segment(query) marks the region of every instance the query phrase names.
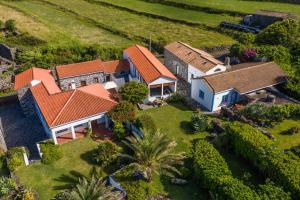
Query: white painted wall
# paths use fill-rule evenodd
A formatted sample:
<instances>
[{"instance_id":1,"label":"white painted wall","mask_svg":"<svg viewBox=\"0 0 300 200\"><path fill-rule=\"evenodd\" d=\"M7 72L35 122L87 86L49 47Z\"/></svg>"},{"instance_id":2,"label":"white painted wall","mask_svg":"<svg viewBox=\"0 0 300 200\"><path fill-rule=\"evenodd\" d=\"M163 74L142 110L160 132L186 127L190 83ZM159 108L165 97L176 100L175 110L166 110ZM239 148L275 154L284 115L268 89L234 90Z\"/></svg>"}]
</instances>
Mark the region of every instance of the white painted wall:
<instances>
[{"instance_id":1,"label":"white painted wall","mask_svg":"<svg viewBox=\"0 0 300 200\"><path fill-rule=\"evenodd\" d=\"M223 72L227 70L226 66L222 65L218 65L216 66L210 70L206 72L206 75L209 75L217 73ZM220 71L214 72L218 69L220 69Z\"/></svg>"},{"instance_id":2,"label":"white painted wall","mask_svg":"<svg viewBox=\"0 0 300 200\"><path fill-rule=\"evenodd\" d=\"M207 84L204 80L200 79L192 79L191 90L191 97L206 108L211 111L212 107L213 100L214 96L213 92L209 85L207 85ZM204 93L204 97L203 99L199 97L200 90L202 90Z\"/></svg>"},{"instance_id":3,"label":"white painted wall","mask_svg":"<svg viewBox=\"0 0 300 200\"><path fill-rule=\"evenodd\" d=\"M150 83L149 85L156 85L166 83L175 83L176 81L172 79L166 77L163 77L159 78Z\"/></svg>"},{"instance_id":4,"label":"white painted wall","mask_svg":"<svg viewBox=\"0 0 300 200\"><path fill-rule=\"evenodd\" d=\"M190 83L192 82L191 78L192 79L192 75L195 75L193 76L194 78L198 77L201 77L207 74L205 74L205 73L193 66L189 64L188 67L188 82Z\"/></svg>"}]
</instances>

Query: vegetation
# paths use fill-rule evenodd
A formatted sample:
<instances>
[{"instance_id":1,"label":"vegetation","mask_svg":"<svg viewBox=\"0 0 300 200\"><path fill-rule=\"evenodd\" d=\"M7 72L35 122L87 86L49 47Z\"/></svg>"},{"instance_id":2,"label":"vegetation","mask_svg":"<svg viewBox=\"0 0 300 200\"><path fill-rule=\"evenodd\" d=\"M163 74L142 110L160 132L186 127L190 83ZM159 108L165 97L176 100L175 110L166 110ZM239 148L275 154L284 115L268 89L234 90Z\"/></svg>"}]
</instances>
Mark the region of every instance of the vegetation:
<instances>
[{"instance_id":1,"label":"vegetation","mask_svg":"<svg viewBox=\"0 0 300 200\"><path fill-rule=\"evenodd\" d=\"M127 101L121 101L117 106L108 113L112 120L120 122L133 121L135 118L135 110L136 110L135 106L131 103Z\"/></svg>"},{"instance_id":2,"label":"vegetation","mask_svg":"<svg viewBox=\"0 0 300 200\"><path fill-rule=\"evenodd\" d=\"M120 88L119 94L121 95L122 99L130 102L133 104L135 104L143 102L147 96L149 91L146 85L138 82L136 81L130 81Z\"/></svg>"},{"instance_id":3,"label":"vegetation","mask_svg":"<svg viewBox=\"0 0 300 200\"><path fill-rule=\"evenodd\" d=\"M15 147L16 148L11 148L7 153L7 166L8 168L11 172L16 170L21 166L24 164L23 155L24 151L23 148Z\"/></svg>"},{"instance_id":4,"label":"vegetation","mask_svg":"<svg viewBox=\"0 0 300 200\"><path fill-rule=\"evenodd\" d=\"M214 195L222 199L259 199L259 196L249 187L243 184L243 182L237 179L233 178L231 172L228 167L224 159L213 146L213 145L203 140L199 140L195 145L194 150L194 168L196 176L201 182L203 186L213 191Z\"/></svg>"},{"instance_id":5,"label":"vegetation","mask_svg":"<svg viewBox=\"0 0 300 200\"><path fill-rule=\"evenodd\" d=\"M263 185L260 185L258 191L261 200L290 200L292 199L290 195L290 193L286 193L283 189L284 188L276 186L273 182L269 181L267 181L267 183Z\"/></svg>"},{"instance_id":6,"label":"vegetation","mask_svg":"<svg viewBox=\"0 0 300 200\"><path fill-rule=\"evenodd\" d=\"M252 163L259 170L263 173L269 175L267 176L283 186L286 190L291 192L294 198L298 198L300 189L300 183L299 185L300 177L300 172L299 163L300 161L293 158L286 154L281 150L276 147L276 145L258 130L254 128L249 125L237 123L232 124L227 126L226 132L230 142L234 150L241 156Z\"/></svg>"},{"instance_id":7,"label":"vegetation","mask_svg":"<svg viewBox=\"0 0 300 200\"><path fill-rule=\"evenodd\" d=\"M195 133L202 132L210 130L210 125L208 117L203 114L199 112L200 113L194 114L191 118L191 124L193 129Z\"/></svg>"},{"instance_id":8,"label":"vegetation","mask_svg":"<svg viewBox=\"0 0 300 200\"><path fill-rule=\"evenodd\" d=\"M164 134L159 131L152 133L145 131L143 133L143 138L135 137L130 137L125 141L123 141L126 147L132 150L133 154L123 154L120 156L126 158L131 161L131 165L135 165L146 174L146 178L150 183L153 179L153 174L163 174L169 176L174 176L174 174L180 174L180 172L176 169L175 165L182 165L184 156L180 153L175 153L173 152L176 145L176 142L170 139Z\"/></svg>"},{"instance_id":9,"label":"vegetation","mask_svg":"<svg viewBox=\"0 0 300 200\"><path fill-rule=\"evenodd\" d=\"M139 126L139 128L147 131L151 133L153 133L157 131L157 128L153 118L151 118L153 117L147 114L142 114L144 115L140 115L136 120L136 124L138 128Z\"/></svg>"},{"instance_id":10,"label":"vegetation","mask_svg":"<svg viewBox=\"0 0 300 200\"><path fill-rule=\"evenodd\" d=\"M42 162L45 164L51 164L62 158L62 152L59 145L56 145L51 141L48 142L40 143L40 147L42 154Z\"/></svg>"},{"instance_id":11,"label":"vegetation","mask_svg":"<svg viewBox=\"0 0 300 200\"><path fill-rule=\"evenodd\" d=\"M10 194L11 192L17 188L17 186L14 180L10 178L4 177L0 177L0 198L5 196L6 195Z\"/></svg>"},{"instance_id":12,"label":"vegetation","mask_svg":"<svg viewBox=\"0 0 300 200\"><path fill-rule=\"evenodd\" d=\"M104 142L100 142L93 154L93 157L94 161L102 167L106 167L112 163L115 162L118 156L118 154L120 150L118 146L112 142L110 141L102 141Z\"/></svg>"},{"instance_id":13,"label":"vegetation","mask_svg":"<svg viewBox=\"0 0 300 200\"><path fill-rule=\"evenodd\" d=\"M114 126L113 131L115 135L116 135L119 140L124 139L126 131L124 127L122 122L116 121L114 124Z\"/></svg>"}]
</instances>

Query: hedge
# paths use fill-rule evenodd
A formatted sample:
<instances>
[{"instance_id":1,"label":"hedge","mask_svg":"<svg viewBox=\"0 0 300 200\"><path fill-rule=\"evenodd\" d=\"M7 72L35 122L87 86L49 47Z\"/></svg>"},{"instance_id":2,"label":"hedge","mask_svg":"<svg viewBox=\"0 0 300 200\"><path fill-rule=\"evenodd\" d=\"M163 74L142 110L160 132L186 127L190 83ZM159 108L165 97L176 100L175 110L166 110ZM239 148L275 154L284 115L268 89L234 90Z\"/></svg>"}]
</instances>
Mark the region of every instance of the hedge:
<instances>
[{"instance_id":1,"label":"hedge","mask_svg":"<svg viewBox=\"0 0 300 200\"><path fill-rule=\"evenodd\" d=\"M7 153L7 167L11 172L16 170L21 166L24 164L23 153L24 153L24 149L20 147L16 147L9 149Z\"/></svg>"},{"instance_id":2,"label":"hedge","mask_svg":"<svg viewBox=\"0 0 300 200\"><path fill-rule=\"evenodd\" d=\"M49 164L53 163L58 160L62 158L62 152L60 148L60 146L56 145L51 141L47 142L45 142L40 144L40 148L42 153L42 162L45 164Z\"/></svg>"},{"instance_id":3,"label":"hedge","mask_svg":"<svg viewBox=\"0 0 300 200\"><path fill-rule=\"evenodd\" d=\"M243 184L243 182L233 177L225 160L214 147L213 145L203 140L199 140L195 145L194 152L194 166L195 174L204 187L211 190L215 193L222 199L230 200L231 199L247 199L252 200L259 199L259 196L249 187Z\"/></svg>"},{"instance_id":4,"label":"hedge","mask_svg":"<svg viewBox=\"0 0 300 200\"><path fill-rule=\"evenodd\" d=\"M246 159L250 161L256 168L267 175L276 182L284 187L285 190L291 192L294 198L300 198L300 160L295 159L288 154L285 153L276 146L273 141L270 140L258 130L254 128L247 124L243 124L236 122L231 124L226 127L226 133L230 143L235 151L241 156Z\"/></svg>"}]
</instances>

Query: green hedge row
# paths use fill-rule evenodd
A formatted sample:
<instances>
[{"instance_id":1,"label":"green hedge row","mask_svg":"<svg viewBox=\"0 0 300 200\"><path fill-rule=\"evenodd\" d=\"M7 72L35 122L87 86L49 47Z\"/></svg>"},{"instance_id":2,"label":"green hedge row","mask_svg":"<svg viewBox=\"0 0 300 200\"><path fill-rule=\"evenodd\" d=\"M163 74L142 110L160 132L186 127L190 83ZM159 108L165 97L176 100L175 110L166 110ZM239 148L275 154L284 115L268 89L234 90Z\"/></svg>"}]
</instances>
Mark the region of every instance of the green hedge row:
<instances>
[{"instance_id":1,"label":"green hedge row","mask_svg":"<svg viewBox=\"0 0 300 200\"><path fill-rule=\"evenodd\" d=\"M285 153L281 150L277 148L273 141L270 140L259 131L249 125L236 122L231 124L226 127L226 133L231 145L238 154L249 161L263 173L267 175L276 182L284 187L284 189L291 192L294 198L300 198L300 160L298 160Z\"/></svg>"},{"instance_id":2,"label":"green hedge row","mask_svg":"<svg viewBox=\"0 0 300 200\"><path fill-rule=\"evenodd\" d=\"M203 185L205 187L217 194L220 199L228 199L226 200L235 199L247 199L251 200L260 199L257 193L247 186L243 184L243 182L237 179L233 178L228 166L224 159L214 147L213 145L203 140L199 140L195 145L194 150L194 168L196 176Z\"/></svg>"}]
</instances>

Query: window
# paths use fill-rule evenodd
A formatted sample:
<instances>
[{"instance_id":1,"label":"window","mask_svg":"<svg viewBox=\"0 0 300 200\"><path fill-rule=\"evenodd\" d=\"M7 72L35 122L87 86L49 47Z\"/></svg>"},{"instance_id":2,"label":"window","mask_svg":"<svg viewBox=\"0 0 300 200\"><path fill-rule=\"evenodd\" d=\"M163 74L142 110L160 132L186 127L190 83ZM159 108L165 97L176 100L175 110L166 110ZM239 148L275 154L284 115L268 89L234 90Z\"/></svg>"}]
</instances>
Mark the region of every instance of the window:
<instances>
[{"instance_id":1,"label":"window","mask_svg":"<svg viewBox=\"0 0 300 200\"><path fill-rule=\"evenodd\" d=\"M87 85L86 81L81 81L81 86L86 86Z\"/></svg>"},{"instance_id":2,"label":"window","mask_svg":"<svg viewBox=\"0 0 300 200\"><path fill-rule=\"evenodd\" d=\"M96 76L93 80L94 83L99 83L99 78L97 77Z\"/></svg>"},{"instance_id":3,"label":"window","mask_svg":"<svg viewBox=\"0 0 300 200\"><path fill-rule=\"evenodd\" d=\"M107 82L111 81L110 76L108 73L105 78L106 82Z\"/></svg>"},{"instance_id":4,"label":"window","mask_svg":"<svg viewBox=\"0 0 300 200\"><path fill-rule=\"evenodd\" d=\"M203 91L201 90L199 90L199 98L204 99L204 95L205 95Z\"/></svg>"},{"instance_id":5,"label":"window","mask_svg":"<svg viewBox=\"0 0 300 200\"><path fill-rule=\"evenodd\" d=\"M195 78L194 77L194 74L191 74L191 79Z\"/></svg>"},{"instance_id":6,"label":"window","mask_svg":"<svg viewBox=\"0 0 300 200\"><path fill-rule=\"evenodd\" d=\"M226 104L228 101L228 95L224 95L223 97L222 95L222 100L221 104Z\"/></svg>"},{"instance_id":7,"label":"window","mask_svg":"<svg viewBox=\"0 0 300 200\"><path fill-rule=\"evenodd\" d=\"M215 72L220 72L221 70L222 69L218 68L213 71Z\"/></svg>"}]
</instances>

